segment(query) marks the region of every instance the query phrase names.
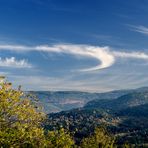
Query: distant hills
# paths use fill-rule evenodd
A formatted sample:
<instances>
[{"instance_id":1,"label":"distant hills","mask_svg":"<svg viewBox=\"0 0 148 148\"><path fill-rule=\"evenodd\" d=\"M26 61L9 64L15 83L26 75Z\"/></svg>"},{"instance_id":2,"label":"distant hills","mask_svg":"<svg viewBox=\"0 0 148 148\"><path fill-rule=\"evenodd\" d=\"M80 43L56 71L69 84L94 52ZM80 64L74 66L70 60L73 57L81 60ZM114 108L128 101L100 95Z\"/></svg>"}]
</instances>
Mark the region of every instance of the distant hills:
<instances>
[{"instance_id":1,"label":"distant hills","mask_svg":"<svg viewBox=\"0 0 148 148\"><path fill-rule=\"evenodd\" d=\"M85 137L92 133L95 128L99 126L106 126L108 130L111 134L115 135L117 139L117 143L120 145L127 142L131 144L135 147L148 147L148 87L136 89L134 90L116 91L105 93L97 94L96 92L94 98L88 98L85 100L86 104L82 107L75 109L64 111L57 113L48 114L48 118L45 124L45 128L50 129L54 129L62 127L69 130L74 133L75 140L79 143L83 137ZM87 93L91 96L90 97L94 95ZM85 94L84 96L88 94L83 93Z\"/></svg>"},{"instance_id":2,"label":"distant hills","mask_svg":"<svg viewBox=\"0 0 148 148\"><path fill-rule=\"evenodd\" d=\"M75 108L79 108L84 106L90 108L100 107L105 108L103 107L110 109L115 108L119 108L127 105L126 103L131 103L129 104L133 105L137 102L133 102L133 104L131 104L132 102L132 98L134 99L134 93L140 93L148 91L148 87L141 87L143 88L128 90L118 90L109 92L101 93L91 93L87 92L71 91L32 91L28 92L31 93L37 96L37 97L43 106L46 113L58 112L66 110L74 109ZM132 97L131 100L128 101L130 102L128 102L125 100L129 98ZM116 100L114 100L118 98L120 99ZM133 95L131 94L128 93L133 93ZM122 101L122 105L118 105L121 104ZM142 104L142 103L143 102L139 103ZM128 94L127 96L125 95ZM136 96L139 97L141 96Z\"/></svg>"},{"instance_id":3,"label":"distant hills","mask_svg":"<svg viewBox=\"0 0 148 148\"><path fill-rule=\"evenodd\" d=\"M30 91L29 93L33 94L33 95L37 96L37 97L43 106L46 113L58 112L66 110L68 110L76 108L82 107L88 102L92 100L101 100L105 99L112 100L117 98L132 91L133 90L116 90L118 91L114 91L103 93L91 93L87 92L71 91L58 91L54 92L50 91Z\"/></svg>"},{"instance_id":4,"label":"distant hills","mask_svg":"<svg viewBox=\"0 0 148 148\"><path fill-rule=\"evenodd\" d=\"M102 100L93 100L89 102L85 105L85 108L100 108L104 109L119 110L125 109L129 107L139 106L141 105L148 104L148 91L144 91L140 92L133 92L126 95L124 95L116 99L112 100L106 100L108 99Z\"/></svg>"}]
</instances>

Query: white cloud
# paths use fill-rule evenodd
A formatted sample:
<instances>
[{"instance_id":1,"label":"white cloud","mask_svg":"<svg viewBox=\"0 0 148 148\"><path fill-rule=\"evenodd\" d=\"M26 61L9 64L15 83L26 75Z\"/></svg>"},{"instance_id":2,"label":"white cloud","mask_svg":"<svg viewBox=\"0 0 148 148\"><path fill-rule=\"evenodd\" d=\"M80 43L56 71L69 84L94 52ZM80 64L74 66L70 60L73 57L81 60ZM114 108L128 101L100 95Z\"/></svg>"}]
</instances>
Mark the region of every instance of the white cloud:
<instances>
[{"instance_id":1,"label":"white cloud","mask_svg":"<svg viewBox=\"0 0 148 148\"><path fill-rule=\"evenodd\" d=\"M44 51L53 52L60 52L65 53L72 54L76 56L81 56L90 57L98 60L99 64L97 66L86 69L82 69L81 71L88 71L97 70L105 68L110 67L114 62L115 61L114 56L112 56L110 52L109 47L99 47L95 46L81 45L62 44L58 44L60 45L55 45L52 47L47 47L41 46L43 47L37 47L37 49L40 49Z\"/></svg>"},{"instance_id":2,"label":"white cloud","mask_svg":"<svg viewBox=\"0 0 148 148\"><path fill-rule=\"evenodd\" d=\"M109 49L108 47L104 47L83 45L64 44L63 44L56 44L58 45L46 46L46 45L31 47L27 46L7 45L0 45L0 50L7 50L24 51L40 51L49 52L62 53L71 54L77 56L89 57L97 59L100 64L94 67L86 69L81 70L84 71L89 71L101 69L109 67L113 64L115 59L114 58L110 53Z\"/></svg>"},{"instance_id":3,"label":"white cloud","mask_svg":"<svg viewBox=\"0 0 148 148\"><path fill-rule=\"evenodd\" d=\"M110 67L111 66L117 61L117 58L131 58L144 60L148 60L148 54L147 54L143 52L125 52L115 51L110 48L111 47L106 46L104 47L87 45L71 44L54 44L56 45L47 46L49 45L33 46L14 45L0 45L0 50L4 50L21 51L28 51L26 52L33 51L40 51L58 53L58 54L60 53L73 54L71 55L77 56L93 58L97 60L98 60L98 65L94 67L92 67L85 69L80 70L83 71L92 71ZM15 59L8 60L8 58L6 63L13 63L13 65L20 66L28 67L28 65L26 61L25 60L17 61L15 61ZM1 61L1 63L3 62L5 61ZM5 65L4 64L0 64L3 65ZM8 65L12 65L10 64L8 64ZM7 64L5 64L6 66Z\"/></svg>"},{"instance_id":4,"label":"white cloud","mask_svg":"<svg viewBox=\"0 0 148 148\"><path fill-rule=\"evenodd\" d=\"M32 49L26 46L16 45L0 45L0 50L5 50L18 51L25 51L30 50Z\"/></svg>"},{"instance_id":5,"label":"white cloud","mask_svg":"<svg viewBox=\"0 0 148 148\"><path fill-rule=\"evenodd\" d=\"M28 63L25 59L20 60L16 60L16 58L14 57L7 58L7 57L3 59L0 57L0 67L5 67L20 68L31 68L31 65L29 64Z\"/></svg>"},{"instance_id":6,"label":"white cloud","mask_svg":"<svg viewBox=\"0 0 148 148\"><path fill-rule=\"evenodd\" d=\"M139 59L148 60L148 54L141 52L127 52L129 53L125 52L119 52L115 51L114 50L113 55L120 58L132 58Z\"/></svg>"},{"instance_id":7,"label":"white cloud","mask_svg":"<svg viewBox=\"0 0 148 148\"><path fill-rule=\"evenodd\" d=\"M134 31L147 35L148 35L148 28L144 26L139 26L129 25L133 32Z\"/></svg>"}]
</instances>

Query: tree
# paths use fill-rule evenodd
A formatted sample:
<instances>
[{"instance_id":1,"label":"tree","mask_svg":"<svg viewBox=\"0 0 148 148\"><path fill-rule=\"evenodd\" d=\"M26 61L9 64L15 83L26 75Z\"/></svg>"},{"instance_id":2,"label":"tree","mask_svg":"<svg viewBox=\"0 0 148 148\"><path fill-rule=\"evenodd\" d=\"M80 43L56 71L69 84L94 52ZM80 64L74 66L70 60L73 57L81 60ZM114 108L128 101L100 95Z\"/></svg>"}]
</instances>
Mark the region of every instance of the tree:
<instances>
[{"instance_id":1,"label":"tree","mask_svg":"<svg viewBox=\"0 0 148 148\"><path fill-rule=\"evenodd\" d=\"M0 76L0 147L12 147L18 148L16 147L29 148L27 147L36 148L53 148L51 147L67 148L72 147L70 146L74 144L74 142L71 138L69 133L67 133L62 129L58 131L48 132L48 134L46 134L46 133L42 127L43 122L45 118L44 114L39 108L36 104L36 102L32 100L34 97L27 94L27 95L23 93L20 89L20 86L18 90L12 89L12 84L5 81L4 77Z\"/></svg>"},{"instance_id":2,"label":"tree","mask_svg":"<svg viewBox=\"0 0 148 148\"><path fill-rule=\"evenodd\" d=\"M49 137L49 141L51 141L52 147L55 148L70 148L74 147L74 141L71 137L69 132L66 132L62 127L60 130L52 131L48 132L48 136L46 137Z\"/></svg>"},{"instance_id":3,"label":"tree","mask_svg":"<svg viewBox=\"0 0 148 148\"><path fill-rule=\"evenodd\" d=\"M1 81L0 86L0 146L7 147L24 147L31 146L33 147L43 145L44 145L45 140L43 127L42 129L41 125L42 121L44 118L44 114L35 108L32 102L27 98L25 96L22 91L18 90L15 90L10 87L12 83L8 83L5 81Z\"/></svg>"},{"instance_id":4,"label":"tree","mask_svg":"<svg viewBox=\"0 0 148 148\"><path fill-rule=\"evenodd\" d=\"M111 148L115 147L114 142L114 138L113 138L109 135L105 129L106 128L102 128L103 127L99 128L96 128L94 132L95 133L90 136L86 138L82 139L82 141L80 147L85 148Z\"/></svg>"}]
</instances>

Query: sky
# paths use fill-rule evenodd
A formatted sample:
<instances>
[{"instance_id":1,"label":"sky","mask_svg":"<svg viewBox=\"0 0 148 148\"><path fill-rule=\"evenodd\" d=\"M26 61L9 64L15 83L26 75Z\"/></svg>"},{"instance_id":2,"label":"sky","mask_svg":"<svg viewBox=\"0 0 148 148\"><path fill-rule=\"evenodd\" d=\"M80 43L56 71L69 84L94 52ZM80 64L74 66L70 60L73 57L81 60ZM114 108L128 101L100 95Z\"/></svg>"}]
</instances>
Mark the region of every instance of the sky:
<instances>
[{"instance_id":1,"label":"sky","mask_svg":"<svg viewBox=\"0 0 148 148\"><path fill-rule=\"evenodd\" d=\"M0 0L0 75L5 75L9 81L13 83L15 87L21 84L24 90L49 90L53 91L60 90L68 90L96 92L104 92L113 90L137 88L140 87L148 86L148 4L148 0L131 0L127 1L121 0L20 0Z\"/></svg>"}]
</instances>

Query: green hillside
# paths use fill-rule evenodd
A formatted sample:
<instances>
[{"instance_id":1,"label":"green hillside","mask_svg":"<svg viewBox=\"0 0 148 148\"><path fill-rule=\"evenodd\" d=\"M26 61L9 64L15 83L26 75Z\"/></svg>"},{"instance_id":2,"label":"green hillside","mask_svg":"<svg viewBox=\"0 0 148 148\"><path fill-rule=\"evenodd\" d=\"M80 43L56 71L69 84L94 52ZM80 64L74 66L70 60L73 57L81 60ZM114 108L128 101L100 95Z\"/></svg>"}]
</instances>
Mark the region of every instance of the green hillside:
<instances>
[{"instance_id":1,"label":"green hillside","mask_svg":"<svg viewBox=\"0 0 148 148\"><path fill-rule=\"evenodd\" d=\"M143 91L133 92L129 94L125 95L124 95L116 99L110 100L95 100L88 102L86 106L81 108L69 110L54 114L50 114L49 113L47 122L45 124L45 128L52 130L54 129L58 129L61 127L63 127L73 133L76 141L78 144L81 140L81 139L87 136L92 134L95 128L99 126L106 126L109 132L113 134L116 137L117 141L116 141L118 145L121 145L127 142L133 145L135 145L135 147L139 147L144 144L148 144L148 92L141 90Z\"/></svg>"},{"instance_id":2,"label":"green hillside","mask_svg":"<svg viewBox=\"0 0 148 148\"><path fill-rule=\"evenodd\" d=\"M125 108L137 106L141 105L146 104L148 103L148 91L144 91L146 92L135 92L125 95L122 96L116 99L112 100L104 99L106 100L93 100L89 102L85 105L85 108L100 108L104 109L117 110L125 109Z\"/></svg>"},{"instance_id":3,"label":"green hillside","mask_svg":"<svg viewBox=\"0 0 148 148\"><path fill-rule=\"evenodd\" d=\"M119 91L115 91L103 93L91 93L87 92L71 91L58 91L54 92L50 91L36 91L26 92L33 94L39 98L39 100L44 108L45 113L58 112L66 110L69 110L75 108L83 107L86 103L92 100L98 99L96 100L105 99L115 99L125 94L132 91L133 90L117 90Z\"/></svg>"}]
</instances>

